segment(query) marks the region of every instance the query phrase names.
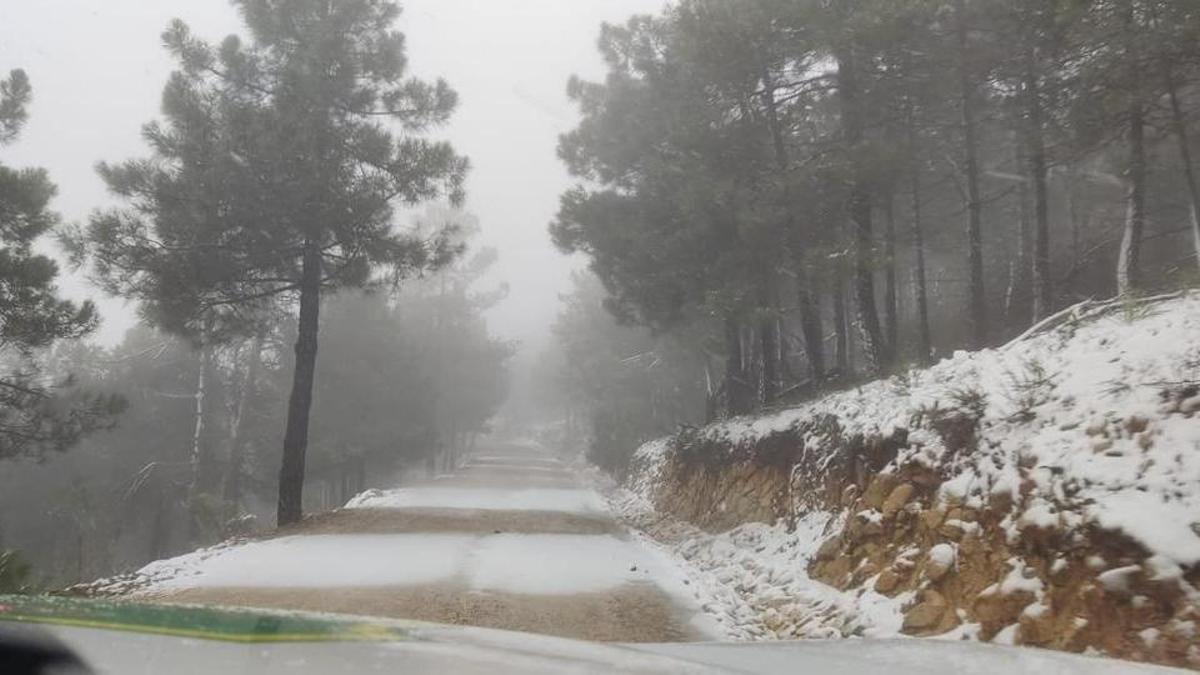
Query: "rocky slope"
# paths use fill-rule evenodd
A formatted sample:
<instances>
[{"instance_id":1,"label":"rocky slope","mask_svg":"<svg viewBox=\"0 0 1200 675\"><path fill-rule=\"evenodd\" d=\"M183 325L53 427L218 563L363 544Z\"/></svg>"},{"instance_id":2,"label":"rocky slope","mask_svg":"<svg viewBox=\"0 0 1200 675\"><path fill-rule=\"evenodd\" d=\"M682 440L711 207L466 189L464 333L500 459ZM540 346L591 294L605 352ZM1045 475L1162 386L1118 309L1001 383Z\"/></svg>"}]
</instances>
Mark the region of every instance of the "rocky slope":
<instances>
[{"instance_id":1,"label":"rocky slope","mask_svg":"<svg viewBox=\"0 0 1200 675\"><path fill-rule=\"evenodd\" d=\"M1096 653L1200 668L1200 295L1193 293L1137 302L1085 303L1055 316L1004 348L955 355L930 368L883 380L769 416L736 419L649 443L638 451L626 490L618 500L627 516L686 559L731 634L747 637L796 637L892 633L996 641Z\"/></svg>"}]
</instances>

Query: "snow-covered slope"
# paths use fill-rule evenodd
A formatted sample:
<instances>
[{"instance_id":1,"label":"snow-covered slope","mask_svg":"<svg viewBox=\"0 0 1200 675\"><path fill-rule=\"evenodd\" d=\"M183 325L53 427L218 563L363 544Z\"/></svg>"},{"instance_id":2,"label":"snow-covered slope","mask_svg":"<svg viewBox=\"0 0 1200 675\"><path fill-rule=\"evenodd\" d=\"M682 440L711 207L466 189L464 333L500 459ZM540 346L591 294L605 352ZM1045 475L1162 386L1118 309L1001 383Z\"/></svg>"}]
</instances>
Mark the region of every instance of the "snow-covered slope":
<instances>
[{"instance_id":1,"label":"snow-covered slope","mask_svg":"<svg viewBox=\"0 0 1200 675\"><path fill-rule=\"evenodd\" d=\"M727 601L725 619L744 634L782 637L824 635L829 627L846 632L972 635L1068 648L1088 647L1155 660L1200 665L1196 623L1200 550L1200 293L1134 302L1085 303L1055 316L1003 348L957 353L937 364L767 416L729 420L677 438L653 441L638 451L627 493L619 500L625 512L661 531L668 493L723 483L712 467L714 448L726 454L729 468L753 464L768 445L776 462L783 446L792 465L780 488L787 491L791 522L744 525L726 533L665 537ZM884 466L840 493L813 498L835 466L861 466L865 448L886 448ZM821 622L777 618L814 604L831 618ZM1119 605L1119 629L1097 628L1095 613ZM706 453L702 481L688 458L699 447ZM808 572L845 592L808 579ZM849 469L841 482L856 483Z\"/></svg>"}]
</instances>

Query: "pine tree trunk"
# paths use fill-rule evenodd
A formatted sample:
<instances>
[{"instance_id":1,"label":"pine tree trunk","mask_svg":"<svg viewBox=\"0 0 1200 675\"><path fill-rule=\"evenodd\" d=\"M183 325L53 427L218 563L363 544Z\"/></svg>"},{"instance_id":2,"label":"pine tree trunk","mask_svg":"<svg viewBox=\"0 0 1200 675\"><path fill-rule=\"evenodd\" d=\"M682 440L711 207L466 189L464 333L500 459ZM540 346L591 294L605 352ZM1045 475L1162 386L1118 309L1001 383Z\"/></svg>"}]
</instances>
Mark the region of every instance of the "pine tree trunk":
<instances>
[{"instance_id":1,"label":"pine tree trunk","mask_svg":"<svg viewBox=\"0 0 1200 675\"><path fill-rule=\"evenodd\" d=\"M224 486L224 501L232 514L236 515L239 511L241 494L241 476L245 462L245 438L242 432L247 411L252 406L257 384L258 373L261 366L262 336L256 336L252 341L247 370L238 398L231 425L230 440L230 454Z\"/></svg>"},{"instance_id":2,"label":"pine tree trunk","mask_svg":"<svg viewBox=\"0 0 1200 675\"><path fill-rule=\"evenodd\" d=\"M1200 186L1197 182L1194 165L1191 154L1190 141L1185 118L1179 98L1177 88L1168 63L1163 63L1163 70L1172 116L1172 122L1179 149L1190 200L1189 207L1190 225L1192 233L1194 251L1197 264L1200 265Z\"/></svg>"},{"instance_id":3,"label":"pine tree trunk","mask_svg":"<svg viewBox=\"0 0 1200 675\"><path fill-rule=\"evenodd\" d=\"M931 335L929 319L926 261L923 227L923 203L919 167L914 167L911 173L911 195L912 241L915 262L914 271L914 290L918 328L918 363L925 364L929 363L932 353Z\"/></svg>"},{"instance_id":4,"label":"pine tree trunk","mask_svg":"<svg viewBox=\"0 0 1200 675\"><path fill-rule=\"evenodd\" d=\"M191 475L188 487L188 504L195 507L195 501L199 495L212 489L216 478L210 440L209 420L211 404L209 393L209 382L212 376L212 347L205 345L200 348L198 355L199 359L197 381L194 397L195 404L191 456Z\"/></svg>"},{"instance_id":5,"label":"pine tree trunk","mask_svg":"<svg viewBox=\"0 0 1200 675\"><path fill-rule=\"evenodd\" d=\"M982 203L980 194L978 161L976 93L969 65L969 41L967 25L965 0L956 0L959 73L959 85L964 151L964 178L967 194L968 225L967 230L968 248L968 314L970 347L981 348L987 342L987 315L983 268L982 223Z\"/></svg>"},{"instance_id":6,"label":"pine tree trunk","mask_svg":"<svg viewBox=\"0 0 1200 675\"><path fill-rule=\"evenodd\" d=\"M898 334L898 298L896 264L896 245L894 193L890 188L884 196L883 208L885 219L884 243L885 285L884 291L885 341L889 362L893 362L899 353Z\"/></svg>"},{"instance_id":7,"label":"pine tree trunk","mask_svg":"<svg viewBox=\"0 0 1200 675\"><path fill-rule=\"evenodd\" d=\"M912 241L914 262L913 277L913 286L918 328L917 363L925 365L929 363L932 351L929 317L925 243L924 238L921 146L919 141L917 107L911 96L906 103L906 129L909 158L909 177ZM906 62L906 70L911 70L911 65Z\"/></svg>"},{"instance_id":8,"label":"pine tree trunk","mask_svg":"<svg viewBox=\"0 0 1200 675\"><path fill-rule=\"evenodd\" d=\"M839 268L832 291L832 298L834 311L835 333L835 361L838 378L844 380L851 376L849 317L846 304L845 281L844 275Z\"/></svg>"},{"instance_id":9,"label":"pine tree trunk","mask_svg":"<svg viewBox=\"0 0 1200 675\"><path fill-rule=\"evenodd\" d=\"M289 402L279 481L277 524L282 526L298 522L302 517L302 502L309 421L315 380L315 370L318 342L321 283L321 254L318 243L310 240L305 242L300 293L298 333L295 349L296 360Z\"/></svg>"},{"instance_id":10,"label":"pine tree trunk","mask_svg":"<svg viewBox=\"0 0 1200 675\"><path fill-rule=\"evenodd\" d=\"M1014 328L1028 324L1032 316L1033 293L1032 288L1032 219L1029 194L1029 182L1026 177L1030 164L1027 157L1026 147L1027 143L1024 132L1018 130L1014 135L1014 156L1015 172L1021 176L1016 192L1017 204L1017 242L1014 261L1010 264L1009 286L1006 291L1005 308L1005 316L1007 325Z\"/></svg>"},{"instance_id":11,"label":"pine tree trunk","mask_svg":"<svg viewBox=\"0 0 1200 675\"><path fill-rule=\"evenodd\" d=\"M852 47L843 47L838 54L838 88L842 111L843 134L847 152L852 156L853 172L848 200L847 210L853 231L854 267L854 296L866 359L868 373L877 373L885 364L882 333L875 295L874 273L872 268L873 240L872 211L867 169L861 156L865 127L854 52Z\"/></svg>"},{"instance_id":12,"label":"pine tree trunk","mask_svg":"<svg viewBox=\"0 0 1200 675\"><path fill-rule=\"evenodd\" d=\"M761 369L760 404L767 405L774 403L779 393L780 382L779 336L777 319L778 313L778 303L775 296L773 276L769 273L763 279L760 300L760 310L762 314L758 322L758 334L761 353Z\"/></svg>"},{"instance_id":13,"label":"pine tree trunk","mask_svg":"<svg viewBox=\"0 0 1200 675\"><path fill-rule=\"evenodd\" d=\"M1026 135L1028 151L1029 172L1034 189L1034 223L1032 261L1032 313L1031 322L1036 322L1053 312L1053 291L1050 269L1048 164L1045 149L1041 95L1036 58L1031 46L1026 51L1025 77L1027 126Z\"/></svg>"},{"instance_id":14,"label":"pine tree trunk","mask_svg":"<svg viewBox=\"0 0 1200 675\"><path fill-rule=\"evenodd\" d=\"M802 334L805 345L805 352L809 367L809 374L814 387L820 386L825 374L824 369L823 331L820 310L811 273L802 263L797 266L799 280L798 303Z\"/></svg>"}]
</instances>

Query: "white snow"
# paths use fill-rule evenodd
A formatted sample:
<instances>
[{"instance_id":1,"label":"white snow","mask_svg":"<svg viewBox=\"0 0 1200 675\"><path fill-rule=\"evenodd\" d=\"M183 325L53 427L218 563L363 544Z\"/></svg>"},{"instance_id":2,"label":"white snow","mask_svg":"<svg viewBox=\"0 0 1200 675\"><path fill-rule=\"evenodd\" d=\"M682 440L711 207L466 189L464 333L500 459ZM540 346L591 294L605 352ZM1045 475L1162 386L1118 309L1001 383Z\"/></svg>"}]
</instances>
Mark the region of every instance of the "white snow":
<instances>
[{"instance_id":1,"label":"white snow","mask_svg":"<svg viewBox=\"0 0 1200 675\"><path fill-rule=\"evenodd\" d=\"M954 545L947 543L942 543L936 545L929 550L929 558L930 562L950 569L956 565L957 557L957 552Z\"/></svg>"},{"instance_id":2,"label":"white snow","mask_svg":"<svg viewBox=\"0 0 1200 675\"><path fill-rule=\"evenodd\" d=\"M693 626L705 635L720 636L718 625L703 616L675 561L652 544L605 535L531 534L468 535L456 534L355 534L294 536L213 547L147 565L136 573L138 593L152 595L186 588L231 587L312 588L406 586L444 582L479 591L542 595L566 595L606 591L630 583L656 587L676 600L681 609L694 611Z\"/></svg>"},{"instance_id":3,"label":"white snow","mask_svg":"<svg viewBox=\"0 0 1200 675\"><path fill-rule=\"evenodd\" d=\"M975 675L1002 673L1034 673L1044 675L1121 675L1178 672L1149 665L1109 659L1092 658L1040 649L1010 647L959 641L897 639L891 640L805 640L752 645L721 643L644 645L631 645L631 649L675 656L727 668L729 672L858 675L885 673L892 675L932 675L936 674Z\"/></svg>"},{"instance_id":4,"label":"white snow","mask_svg":"<svg viewBox=\"0 0 1200 675\"><path fill-rule=\"evenodd\" d=\"M435 508L458 509L537 511L552 511L583 514L606 512L606 505L602 497L593 490L570 488L541 488L519 489L443 487L429 487L424 486L389 490L369 490L354 497L344 507L348 509L361 508Z\"/></svg>"},{"instance_id":5,"label":"white snow","mask_svg":"<svg viewBox=\"0 0 1200 675\"><path fill-rule=\"evenodd\" d=\"M632 542L609 536L573 535L502 534L483 537L472 553L467 574L471 587L515 593L542 594L566 594L602 591L629 582L655 582L665 572L648 551Z\"/></svg>"},{"instance_id":6,"label":"white snow","mask_svg":"<svg viewBox=\"0 0 1200 675\"><path fill-rule=\"evenodd\" d=\"M197 587L237 586L244 587L308 587L375 586L431 583L451 577L474 543L473 537L447 534L397 535L368 534L293 536L201 550L174 558L152 562L137 572L151 583L151 590Z\"/></svg>"},{"instance_id":7,"label":"white snow","mask_svg":"<svg viewBox=\"0 0 1200 675\"><path fill-rule=\"evenodd\" d=\"M1034 482L1026 511L1013 514L1013 526L1070 527L1091 523L1126 534L1155 554L1184 567L1200 563L1200 425L1188 400L1169 406L1161 396L1165 387L1200 380L1200 293L1193 292L1130 310L1117 303L1080 305L1065 326L1018 340L1002 348L958 353L930 368L879 381L766 416L736 418L699 431L711 440L742 446L774 433L799 429L807 421L823 415L837 416L843 435L890 435L895 428L908 428L910 443L895 462L922 462L950 472L941 494L961 498L967 506L983 506L991 494L1015 493L1024 480ZM954 408L964 392L983 394L979 451L968 457L949 457L936 434L924 427L909 428L922 410ZM628 487L644 498L672 444L661 438L640 448L634 460L643 470ZM804 440L809 452L819 452L826 439L811 435Z\"/></svg>"},{"instance_id":8,"label":"white snow","mask_svg":"<svg viewBox=\"0 0 1200 675\"><path fill-rule=\"evenodd\" d=\"M1085 303L1062 315L1070 318L1058 328L1029 334L1000 349L957 353L933 367L872 383L766 416L735 418L697 431L709 441L743 448L775 432L803 432L806 451L819 457L832 440L804 431L807 421L830 414L839 420L841 436L888 436L897 428L907 429L909 442L894 464L923 463L948 476L939 493L975 508L986 506L993 495L1009 493L1016 507L1004 521L1013 539L1026 527L1072 529L1090 525L1123 533L1147 548L1146 572L1158 579L1179 579L1182 567L1200 563L1200 418L1200 396L1172 403L1163 390L1200 380L1200 293L1193 292L1130 309L1115 303ZM909 592L890 599L873 591L873 580L844 593L809 579L805 571L820 542L842 526L835 515L803 512L794 533L781 525L745 524L723 533L707 533L657 514L651 505L674 445L670 437L645 443L634 455L630 483L610 497L618 511L668 545L685 563L698 599L732 637L748 639L898 635ZM931 428L911 425L923 410L957 408L964 393L981 394L978 451L954 457ZM1038 612L1045 592L1041 579L1016 558L1007 576L986 593L1031 592ZM1101 581L1120 586L1133 569L1106 572ZM967 624L953 631L955 638L970 638L976 627ZM931 550L933 558L953 560L954 550ZM1108 566L1101 556L1087 561L1100 571ZM997 641L1013 638L1015 626L1002 632ZM1059 559L1053 569L1060 572L1067 562Z\"/></svg>"}]
</instances>

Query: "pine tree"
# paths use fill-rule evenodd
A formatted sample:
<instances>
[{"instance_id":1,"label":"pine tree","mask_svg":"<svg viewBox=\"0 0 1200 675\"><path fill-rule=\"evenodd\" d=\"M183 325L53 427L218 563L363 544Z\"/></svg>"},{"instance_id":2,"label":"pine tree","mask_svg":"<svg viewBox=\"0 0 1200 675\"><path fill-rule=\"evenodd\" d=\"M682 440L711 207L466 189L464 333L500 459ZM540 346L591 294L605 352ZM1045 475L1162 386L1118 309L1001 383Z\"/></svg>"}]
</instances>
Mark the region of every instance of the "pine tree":
<instances>
[{"instance_id":1,"label":"pine tree","mask_svg":"<svg viewBox=\"0 0 1200 675\"><path fill-rule=\"evenodd\" d=\"M152 181L132 180L131 201L154 195L144 216L93 220L87 239L103 264L144 281L155 274L169 297L178 288L166 282L178 276L193 317L234 316L259 310L265 299L298 299L298 330L293 385L289 401L279 482L278 523L284 526L300 518L322 294L344 287L363 287L401 279L423 269L442 265L457 252L441 236L423 240L393 229L394 202L415 203L445 195L460 200L467 164L447 143L427 141L421 134L447 121L457 97L443 80L432 84L408 77L403 35L391 29L400 11L395 3L370 0L234 0L252 37L246 44L233 35L214 47L193 36L183 22L173 22L163 39L180 64L167 89L178 88L177 100L191 103L204 114L180 120L168 104L164 112L173 125L182 121L185 141L177 148L164 145L153 124L146 134L157 158L124 166L164 166L167 177L189 177L175 194ZM191 240L180 252L161 233L173 223L192 222ZM174 254L199 265L177 276L167 269ZM150 264L136 264L144 253Z\"/></svg>"},{"instance_id":2,"label":"pine tree","mask_svg":"<svg viewBox=\"0 0 1200 675\"><path fill-rule=\"evenodd\" d=\"M48 208L56 190L43 169L14 169L0 163L0 343L8 370L0 379L0 459L23 454L39 454L47 449L65 450L89 431L110 426L125 404L119 397L89 394L47 382L33 358L34 351L61 339L76 339L95 329L98 318L92 302L77 304L58 298L55 282L58 271L55 261L34 252L33 243L57 225L59 216ZM33 91L23 70L13 70L0 83L0 148L16 139L27 118L27 107Z\"/></svg>"}]
</instances>

